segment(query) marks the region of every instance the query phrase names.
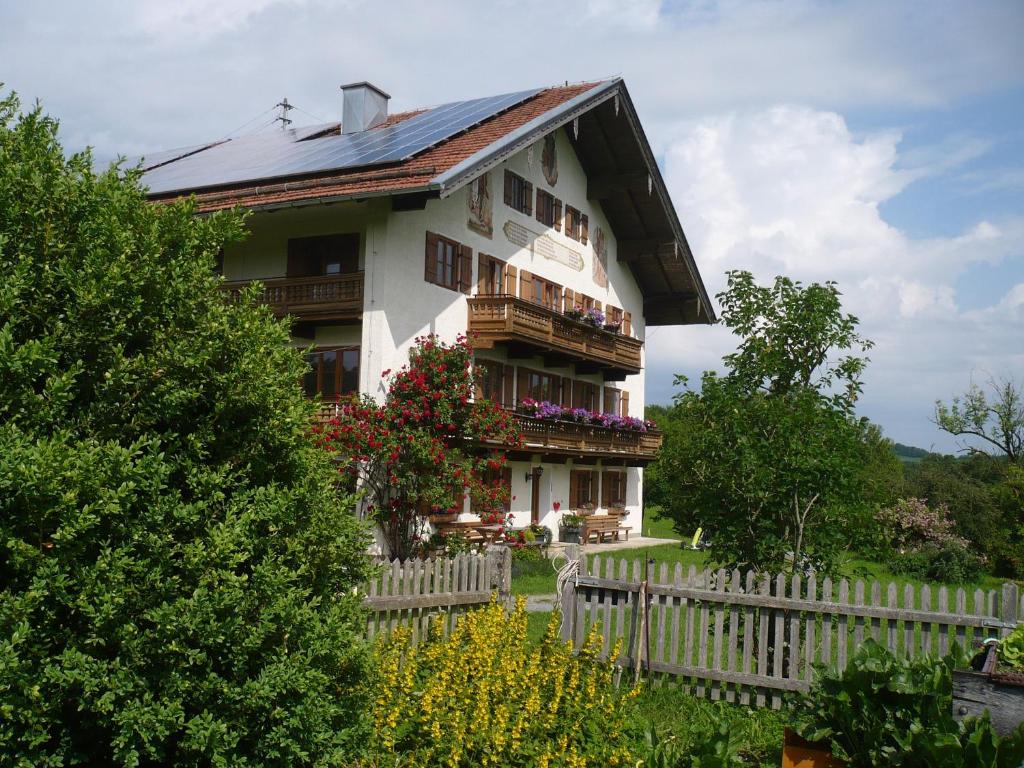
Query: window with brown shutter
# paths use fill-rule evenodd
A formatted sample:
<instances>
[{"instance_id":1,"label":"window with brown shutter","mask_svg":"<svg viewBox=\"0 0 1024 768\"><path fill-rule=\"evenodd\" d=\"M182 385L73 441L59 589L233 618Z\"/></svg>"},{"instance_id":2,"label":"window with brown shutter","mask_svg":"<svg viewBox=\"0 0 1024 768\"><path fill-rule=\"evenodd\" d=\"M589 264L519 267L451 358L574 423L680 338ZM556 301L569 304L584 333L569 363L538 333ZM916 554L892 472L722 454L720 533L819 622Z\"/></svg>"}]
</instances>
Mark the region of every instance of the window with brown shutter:
<instances>
[{"instance_id":1,"label":"window with brown shutter","mask_svg":"<svg viewBox=\"0 0 1024 768\"><path fill-rule=\"evenodd\" d=\"M426 235L425 254L425 271L424 276L426 281L453 290L458 290L466 293L470 292L472 280L472 249L446 237L428 231Z\"/></svg>"},{"instance_id":2,"label":"window with brown shutter","mask_svg":"<svg viewBox=\"0 0 1024 768\"><path fill-rule=\"evenodd\" d=\"M574 510L585 509L592 510L597 506L600 474L597 470L571 470L570 475L570 508Z\"/></svg>"},{"instance_id":3,"label":"window with brown shutter","mask_svg":"<svg viewBox=\"0 0 1024 768\"><path fill-rule=\"evenodd\" d=\"M554 201L553 222L554 229L557 231L561 231L562 225L562 201L556 198Z\"/></svg>"},{"instance_id":4,"label":"window with brown shutter","mask_svg":"<svg viewBox=\"0 0 1024 768\"><path fill-rule=\"evenodd\" d=\"M511 296L517 296L517 291L516 287L517 281L517 269L510 265L505 265L505 293Z\"/></svg>"},{"instance_id":5,"label":"window with brown shutter","mask_svg":"<svg viewBox=\"0 0 1024 768\"><path fill-rule=\"evenodd\" d=\"M323 402L334 402L344 395L358 392L359 386L360 347L336 347L334 348L323 348L307 354L305 358L310 367L302 379L302 387L306 395L311 398L320 395Z\"/></svg>"},{"instance_id":6,"label":"window with brown shutter","mask_svg":"<svg viewBox=\"0 0 1024 768\"><path fill-rule=\"evenodd\" d=\"M631 336L632 332L631 321L631 313L626 310L623 314L622 332L624 335Z\"/></svg>"},{"instance_id":7,"label":"window with brown shutter","mask_svg":"<svg viewBox=\"0 0 1024 768\"><path fill-rule=\"evenodd\" d=\"M561 400L561 377L556 375L519 366L517 370L519 400L528 398L541 402L546 401L558 404Z\"/></svg>"},{"instance_id":8,"label":"window with brown shutter","mask_svg":"<svg viewBox=\"0 0 1024 768\"><path fill-rule=\"evenodd\" d=\"M619 415L621 410L621 398L622 392L616 388L610 387L604 387L604 399L602 411L605 414Z\"/></svg>"},{"instance_id":9,"label":"window with brown shutter","mask_svg":"<svg viewBox=\"0 0 1024 768\"><path fill-rule=\"evenodd\" d=\"M484 400L488 400L496 404L503 404L504 398L505 367L501 362L486 360L481 360L476 362L477 369L475 377L477 385L477 397Z\"/></svg>"},{"instance_id":10,"label":"window with brown shutter","mask_svg":"<svg viewBox=\"0 0 1024 768\"><path fill-rule=\"evenodd\" d=\"M509 408L514 407L515 403L515 367L511 365L504 365L503 369L502 402L503 406Z\"/></svg>"},{"instance_id":11,"label":"window with brown shutter","mask_svg":"<svg viewBox=\"0 0 1024 768\"><path fill-rule=\"evenodd\" d=\"M625 507L626 503L626 473L618 471L606 471L602 473L601 482L602 487L601 490L602 506L608 509L621 509Z\"/></svg>"},{"instance_id":12,"label":"window with brown shutter","mask_svg":"<svg viewBox=\"0 0 1024 768\"><path fill-rule=\"evenodd\" d=\"M629 416L629 391L622 391L620 401L620 411L619 415L623 417Z\"/></svg>"},{"instance_id":13,"label":"window with brown shutter","mask_svg":"<svg viewBox=\"0 0 1024 768\"><path fill-rule=\"evenodd\" d=\"M578 380L572 382L573 395L572 398L572 408L584 408L592 412L598 412L599 408L598 399L598 386L592 383Z\"/></svg>"},{"instance_id":14,"label":"window with brown shutter","mask_svg":"<svg viewBox=\"0 0 1024 768\"><path fill-rule=\"evenodd\" d=\"M582 215L579 209L567 204L565 208L565 235L577 241L581 240L582 230Z\"/></svg>"},{"instance_id":15,"label":"window with brown shutter","mask_svg":"<svg viewBox=\"0 0 1024 768\"><path fill-rule=\"evenodd\" d=\"M494 296L506 293L505 280L505 262L488 255L480 253L478 257L478 274L477 289L478 295L489 295Z\"/></svg>"},{"instance_id":16,"label":"window with brown shutter","mask_svg":"<svg viewBox=\"0 0 1024 768\"><path fill-rule=\"evenodd\" d=\"M521 291L520 298L547 307L556 311L560 311L562 304L562 286L533 274L523 271L520 278Z\"/></svg>"},{"instance_id":17,"label":"window with brown shutter","mask_svg":"<svg viewBox=\"0 0 1024 768\"><path fill-rule=\"evenodd\" d=\"M588 243L589 229L588 216L585 214L581 214L581 231L579 241L584 245Z\"/></svg>"},{"instance_id":18,"label":"window with brown shutter","mask_svg":"<svg viewBox=\"0 0 1024 768\"><path fill-rule=\"evenodd\" d=\"M555 227L557 222L560 229L560 223L561 201L557 200L553 195L545 190L537 189L536 212L536 219L543 224L550 227Z\"/></svg>"},{"instance_id":19,"label":"window with brown shutter","mask_svg":"<svg viewBox=\"0 0 1024 768\"><path fill-rule=\"evenodd\" d=\"M505 203L514 209L528 215L532 215L533 201L533 185L522 177L506 169L504 179L504 191Z\"/></svg>"}]
</instances>

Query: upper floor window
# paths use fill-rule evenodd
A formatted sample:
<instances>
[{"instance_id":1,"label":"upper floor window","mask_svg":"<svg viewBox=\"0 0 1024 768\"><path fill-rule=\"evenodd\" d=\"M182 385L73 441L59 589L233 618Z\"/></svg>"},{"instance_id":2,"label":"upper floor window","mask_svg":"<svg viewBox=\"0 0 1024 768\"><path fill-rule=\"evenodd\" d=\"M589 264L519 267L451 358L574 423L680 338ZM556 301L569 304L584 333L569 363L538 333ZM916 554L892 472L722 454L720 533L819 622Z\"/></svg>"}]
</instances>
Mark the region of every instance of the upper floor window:
<instances>
[{"instance_id":1,"label":"upper floor window","mask_svg":"<svg viewBox=\"0 0 1024 768\"><path fill-rule=\"evenodd\" d=\"M533 185L525 179L506 169L504 177L504 202L516 210L532 216Z\"/></svg>"},{"instance_id":2,"label":"upper floor window","mask_svg":"<svg viewBox=\"0 0 1024 768\"><path fill-rule=\"evenodd\" d=\"M629 415L622 413L623 395L622 391L611 387L604 387L604 394L603 412L607 414L620 415Z\"/></svg>"},{"instance_id":3,"label":"upper floor window","mask_svg":"<svg viewBox=\"0 0 1024 768\"><path fill-rule=\"evenodd\" d=\"M595 384L583 381L576 380L572 382L572 400L571 404L573 408L584 408L592 412L599 412L599 387Z\"/></svg>"},{"instance_id":4,"label":"upper floor window","mask_svg":"<svg viewBox=\"0 0 1024 768\"><path fill-rule=\"evenodd\" d=\"M520 298L550 308L558 312L561 308L563 295L561 286L524 270L520 274Z\"/></svg>"},{"instance_id":5,"label":"upper floor window","mask_svg":"<svg viewBox=\"0 0 1024 768\"><path fill-rule=\"evenodd\" d=\"M505 294L506 266L505 262L488 255L480 253L478 257L478 273L477 286L478 294L492 296Z\"/></svg>"},{"instance_id":6,"label":"upper floor window","mask_svg":"<svg viewBox=\"0 0 1024 768\"><path fill-rule=\"evenodd\" d=\"M297 277L334 275L358 271L359 257L359 235L355 233L295 238L288 239L287 268L287 277Z\"/></svg>"},{"instance_id":7,"label":"upper floor window","mask_svg":"<svg viewBox=\"0 0 1024 768\"><path fill-rule=\"evenodd\" d=\"M328 348L317 350L306 355L306 361L312 367L303 378L303 389L308 397L313 397L319 394L324 402L336 401L343 395L359 392L359 377L360 351L358 347Z\"/></svg>"},{"instance_id":8,"label":"upper floor window","mask_svg":"<svg viewBox=\"0 0 1024 768\"><path fill-rule=\"evenodd\" d=\"M425 253L425 280L443 287L468 293L472 282L472 250L468 247L450 239L427 231Z\"/></svg>"},{"instance_id":9,"label":"upper floor window","mask_svg":"<svg viewBox=\"0 0 1024 768\"><path fill-rule=\"evenodd\" d=\"M513 403L513 383L514 367L495 361L481 360L476 362L476 370L477 398L488 400L496 404L511 407Z\"/></svg>"},{"instance_id":10,"label":"upper floor window","mask_svg":"<svg viewBox=\"0 0 1024 768\"><path fill-rule=\"evenodd\" d=\"M562 202L545 190L537 189L536 212L536 219L543 224L549 227L553 227L557 230L561 230L561 218Z\"/></svg>"},{"instance_id":11,"label":"upper floor window","mask_svg":"<svg viewBox=\"0 0 1024 768\"><path fill-rule=\"evenodd\" d=\"M588 216L572 206L566 205L565 222L565 234L569 237L585 245L588 240L588 235L589 223Z\"/></svg>"},{"instance_id":12,"label":"upper floor window","mask_svg":"<svg viewBox=\"0 0 1024 768\"><path fill-rule=\"evenodd\" d=\"M518 380L518 399L520 403L525 397L538 401L546 401L554 403L560 403L561 385L561 380L559 376L529 369L520 367L517 372Z\"/></svg>"}]
</instances>

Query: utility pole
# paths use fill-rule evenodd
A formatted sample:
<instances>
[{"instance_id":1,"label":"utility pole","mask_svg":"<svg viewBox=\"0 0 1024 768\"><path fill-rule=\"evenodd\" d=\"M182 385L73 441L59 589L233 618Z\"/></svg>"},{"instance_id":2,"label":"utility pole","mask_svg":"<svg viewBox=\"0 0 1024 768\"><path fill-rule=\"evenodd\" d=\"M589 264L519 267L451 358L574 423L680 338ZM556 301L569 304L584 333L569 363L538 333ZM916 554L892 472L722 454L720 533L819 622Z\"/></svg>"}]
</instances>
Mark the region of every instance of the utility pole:
<instances>
[{"instance_id":1,"label":"utility pole","mask_svg":"<svg viewBox=\"0 0 1024 768\"><path fill-rule=\"evenodd\" d=\"M293 109L293 105L290 105L286 97L275 106L281 109L281 114L275 118L275 121L280 122L281 126L281 130L285 130L288 125L292 123L291 119L287 117L289 111Z\"/></svg>"}]
</instances>

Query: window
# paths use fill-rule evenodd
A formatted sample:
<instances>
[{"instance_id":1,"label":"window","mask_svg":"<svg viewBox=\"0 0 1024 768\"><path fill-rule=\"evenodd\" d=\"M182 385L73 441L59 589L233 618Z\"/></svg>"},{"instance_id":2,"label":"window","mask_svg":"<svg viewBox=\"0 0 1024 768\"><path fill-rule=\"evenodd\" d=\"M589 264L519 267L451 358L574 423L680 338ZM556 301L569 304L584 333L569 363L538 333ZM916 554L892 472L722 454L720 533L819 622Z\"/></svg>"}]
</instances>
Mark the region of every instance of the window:
<instances>
[{"instance_id":1,"label":"window","mask_svg":"<svg viewBox=\"0 0 1024 768\"><path fill-rule=\"evenodd\" d=\"M478 280L477 287L478 295L493 296L505 294L506 266L505 262L485 254L481 253L478 258Z\"/></svg>"},{"instance_id":2,"label":"window","mask_svg":"<svg viewBox=\"0 0 1024 768\"><path fill-rule=\"evenodd\" d=\"M358 347L334 348L317 350L305 356L312 369L303 376L303 389L308 397L313 397L319 394L325 402L337 401L343 395L359 392L359 363L360 351Z\"/></svg>"},{"instance_id":3,"label":"window","mask_svg":"<svg viewBox=\"0 0 1024 768\"><path fill-rule=\"evenodd\" d=\"M533 185L518 175L506 170L504 178L504 202L516 210L532 216Z\"/></svg>"},{"instance_id":4,"label":"window","mask_svg":"<svg viewBox=\"0 0 1024 768\"><path fill-rule=\"evenodd\" d=\"M584 408L592 412L599 412L599 389L597 385L588 382L580 381L572 381L572 408Z\"/></svg>"},{"instance_id":5,"label":"window","mask_svg":"<svg viewBox=\"0 0 1024 768\"><path fill-rule=\"evenodd\" d=\"M548 401L554 403L560 403L561 380L558 376L520 367L518 371L518 401L528 398L538 401Z\"/></svg>"},{"instance_id":6,"label":"window","mask_svg":"<svg viewBox=\"0 0 1024 768\"><path fill-rule=\"evenodd\" d=\"M603 412L606 414L620 415L622 404L622 391L611 387L604 387L604 397Z\"/></svg>"},{"instance_id":7,"label":"window","mask_svg":"<svg viewBox=\"0 0 1024 768\"><path fill-rule=\"evenodd\" d=\"M495 361L480 360L476 362L477 391L476 395L478 399L486 399L496 404L508 407L512 406L513 381L514 367Z\"/></svg>"},{"instance_id":8,"label":"window","mask_svg":"<svg viewBox=\"0 0 1024 768\"><path fill-rule=\"evenodd\" d=\"M598 496L598 489L600 473L596 471L586 470L571 470L570 475L570 509L574 510L583 509L593 509L597 506Z\"/></svg>"},{"instance_id":9,"label":"window","mask_svg":"<svg viewBox=\"0 0 1024 768\"><path fill-rule=\"evenodd\" d=\"M466 246L443 236L427 231L426 237L424 277L426 281L442 287L469 293L472 280L472 250Z\"/></svg>"},{"instance_id":10,"label":"window","mask_svg":"<svg viewBox=\"0 0 1024 768\"><path fill-rule=\"evenodd\" d=\"M573 239L579 241L582 233L582 215L580 211L572 206L566 204L565 211L565 235Z\"/></svg>"},{"instance_id":11,"label":"window","mask_svg":"<svg viewBox=\"0 0 1024 768\"><path fill-rule=\"evenodd\" d=\"M607 324L613 324L621 326L623 322L623 312L620 308L610 305L606 305L605 312Z\"/></svg>"},{"instance_id":12,"label":"window","mask_svg":"<svg viewBox=\"0 0 1024 768\"><path fill-rule=\"evenodd\" d=\"M556 311L561 311L562 295L562 287L554 283L524 270L520 272L520 298L547 307Z\"/></svg>"},{"instance_id":13,"label":"window","mask_svg":"<svg viewBox=\"0 0 1024 768\"><path fill-rule=\"evenodd\" d=\"M359 234L336 234L334 235L294 238L288 240L287 277L323 276L349 273L358 271L359 255Z\"/></svg>"},{"instance_id":14,"label":"window","mask_svg":"<svg viewBox=\"0 0 1024 768\"><path fill-rule=\"evenodd\" d=\"M504 490L504 498L502 507L506 513L510 511L511 507L511 497L512 471L510 467L506 466L501 468L492 468L488 467L483 474L483 479L485 484L490 487L496 487Z\"/></svg>"},{"instance_id":15,"label":"window","mask_svg":"<svg viewBox=\"0 0 1024 768\"><path fill-rule=\"evenodd\" d=\"M626 501L626 473L617 471L604 471L601 479L602 487L602 505L608 509L621 508L625 507Z\"/></svg>"},{"instance_id":16,"label":"window","mask_svg":"<svg viewBox=\"0 0 1024 768\"><path fill-rule=\"evenodd\" d=\"M559 231L561 228L561 215L562 203L551 194L545 190L537 189L536 219L543 224L549 227L553 227Z\"/></svg>"}]
</instances>

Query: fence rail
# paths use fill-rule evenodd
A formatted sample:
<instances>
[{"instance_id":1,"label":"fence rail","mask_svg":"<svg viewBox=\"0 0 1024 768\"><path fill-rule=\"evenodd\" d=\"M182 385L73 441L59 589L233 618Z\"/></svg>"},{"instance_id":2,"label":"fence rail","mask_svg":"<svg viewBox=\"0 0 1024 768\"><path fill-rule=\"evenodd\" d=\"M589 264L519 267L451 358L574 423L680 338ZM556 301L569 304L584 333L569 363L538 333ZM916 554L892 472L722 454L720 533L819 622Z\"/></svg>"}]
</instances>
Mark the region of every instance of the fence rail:
<instances>
[{"instance_id":1,"label":"fence rail","mask_svg":"<svg viewBox=\"0 0 1024 768\"><path fill-rule=\"evenodd\" d=\"M364 604L368 611L367 638L394 631L397 627L409 627L414 643L425 637L432 623L442 620L444 634L450 632L457 617L469 609L488 603L496 593L506 600L510 587L510 554L506 548L494 548L483 554L468 553L425 560L415 559L380 564L381 570L366 586Z\"/></svg>"},{"instance_id":2,"label":"fence rail","mask_svg":"<svg viewBox=\"0 0 1024 768\"><path fill-rule=\"evenodd\" d=\"M589 573L586 560L573 551L570 555L578 560L579 576L562 594L563 638L581 646L592 631L598 632L605 655L619 643L618 663L637 672L644 669L658 677L672 676L695 695L778 709L785 693L806 691L812 684L817 664L843 668L856 649L871 637L897 655L911 657L930 652L947 653L954 641L963 648L983 637L1007 634L1024 612L1024 601L1016 584L1005 584L1001 590L967 592L940 587L855 582L807 577L689 569L685 575L679 563L670 574L666 563L646 574L641 562L595 557Z\"/></svg>"}]
</instances>

